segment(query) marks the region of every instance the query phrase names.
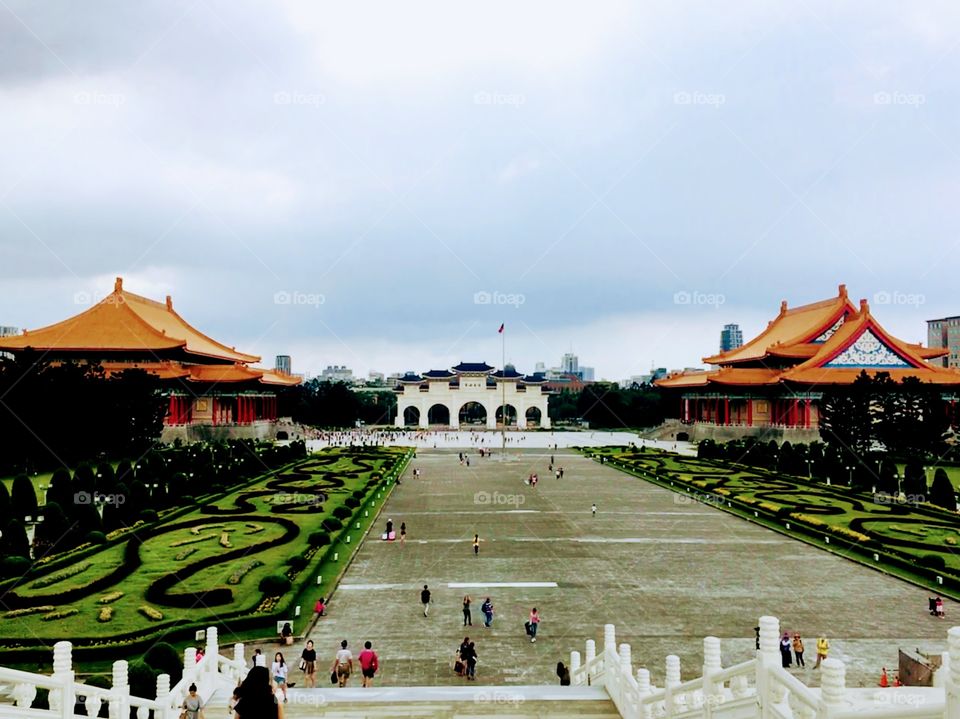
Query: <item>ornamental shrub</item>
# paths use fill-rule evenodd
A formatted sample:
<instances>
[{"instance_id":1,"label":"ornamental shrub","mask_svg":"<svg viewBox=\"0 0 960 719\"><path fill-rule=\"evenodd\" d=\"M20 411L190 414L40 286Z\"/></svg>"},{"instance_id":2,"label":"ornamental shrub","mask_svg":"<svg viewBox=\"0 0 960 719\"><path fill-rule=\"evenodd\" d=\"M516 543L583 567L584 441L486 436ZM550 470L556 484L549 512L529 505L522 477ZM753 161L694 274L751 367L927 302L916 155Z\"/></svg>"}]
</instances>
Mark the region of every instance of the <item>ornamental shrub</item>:
<instances>
[{"instance_id":1,"label":"ornamental shrub","mask_svg":"<svg viewBox=\"0 0 960 719\"><path fill-rule=\"evenodd\" d=\"M85 540L87 543L94 544L102 544L106 542L106 537L104 533L100 531L91 531L86 535Z\"/></svg>"},{"instance_id":2,"label":"ornamental shrub","mask_svg":"<svg viewBox=\"0 0 960 719\"><path fill-rule=\"evenodd\" d=\"M351 509L345 506L339 506L334 508L332 513L337 519L342 520L346 520L350 518L353 513Z\"/></svg>"},{"instance_id":3,"label":"ornamental shrub","mask_svg":"<svg viewBox=\"0 0 960 719\"><path fill-rule=\"evenodd\" d=\"M299 571L304 569L308 565L309 561L304 557L300 555L294 555L287 560L287 564L293 569Z\"/></svg>"},{"instance_id":4,"label":"ornamental shrub","mask_svg":"<svg viewBox=\"0 0 960 719\"><path fill-rule=\"evenodd\" d=\"M310 534L308 538L308 543L313 547L322 547L330 544L331 539L329 533L325 531L318 531Z\"/></svg>"},{"instance_id":5,"label":"ornamental shrub","mask_svg":"<svg viewBox=\"0 0 960 719\"><path fill-rule=\"evenodd\" d=\"M329 532L334 532L339 530L343 528L343 523L338 519L334 517L329 517L324 519L321 523L321 527Z\"/></svg>"},{"instance_id":6,"label":"ornamental shrub","mask_svg":"<svg viewBox=\"0 0 960 719\"><path fill-rule=\"evenodd\" d=\"M360 506L360 500L352 496L345 498L345 506L354 509Z\"/></svg>"},{"instance_id":7,"label":"ornamental shrub","mask_svg":"<svg viewBox=\"0 0 960 719\"><path fill-rule=\"evenodd\" d=\"M290 581L286 576L279 574L265 576L260 582L258 588L262 593L268 596L281 596L290 590L292 585Z\"/></svg>"}]
</instances>

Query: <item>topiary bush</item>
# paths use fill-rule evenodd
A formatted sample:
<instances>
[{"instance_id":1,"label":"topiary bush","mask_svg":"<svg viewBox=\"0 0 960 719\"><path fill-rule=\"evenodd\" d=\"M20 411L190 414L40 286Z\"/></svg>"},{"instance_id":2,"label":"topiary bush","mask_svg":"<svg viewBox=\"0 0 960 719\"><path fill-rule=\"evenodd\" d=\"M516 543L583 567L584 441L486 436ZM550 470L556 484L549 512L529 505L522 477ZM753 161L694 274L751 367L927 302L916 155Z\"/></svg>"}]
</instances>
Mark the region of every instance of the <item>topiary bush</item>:
<instances>
[{"instance_id":1,"label":"topiary bush","mask_svg":"<svg viewBox=\"0 0 960 719\"><path fill-rule=\"evenodd\" d=\"M332 513L334 517L340 520L347 520L352 516L353 512L351 509L345 506L339 506L334 508Z\"/></svg>"},{"instance_id":2,"label":"topiary bush","mask_svg":"<svg viewBox=\"0 0 960 719\"><path fill-rule=\"evenodd\" d=\"M309 562L306 558L300 555L294 555L287 560L287 564L293 569L299 571L305 569Z\"/></svg>"},{"instance_id":3,"label":"topiary bush","mask_svg":"<svg viewBox=\"0 0 960 719\"><path fill-rule=\"evenodd\" d=\"M366 493L362 490L356 490L350 495L358 500L362 500Z\"/></svg>"},{"instance_id":4,"label":"topiary bush","mask_svg":"<svg viewBox=\"0 0 960 719\"><path fill-rule=\"evenodd\" d=\"M170 644L165 642L159 642L148 649L143 658L144 662L159 674L165 673L170 675L172 685L179 681L183 667L182 655Z\"/></svg>"},{"instance_id":5,"label":"topiary bush","mask_svg":"<svg viewBox=\"0 0 960 719\"><path fill-rule=\"evenodd\" d=\"M343 528L343 523L338 519L334 517L329 517L324 519L321 523L322 527L329 532L334 532L339 530Z\"/></svg>"},{"instance_id":6,"label":"topiary bush","mask_svg":"<svg viewBox=\"0 0 960 719\"><path fill-rule=\"evenodd\" d=\"M106 542L106 538L105 534L101 531L93 531L86 534L85 541L91 544L102 544Z\"/></svg>"},{"instance_id":7,"label":"topiary bush","mask_svg":"<svg viewBox=\"0 0 960 719\"><path fill-rule=\"evenodd\" d=\"M308 543L313 547L322 547L330 544L331 540L329 533L325 531L320 531L311 533L308 538Z\"/></svg>"},{"instance_id":8,"label":"topiary bush","mask_svg":"<svg viewBox=\"0 0 960 719\"><path fill-rule=\"evenodd\" d=\"M0 563L0 576L7 577L21 577L31 566L31 561L24 556L5 556Z\"/></svg>"},{"instance_id":9,"label":"topiary bush","mask_svg":"<svg viewBox=\"0 0 960 719\"><path fill-rule=\"evenodd\" d=\"M286 576L278 574L265 576L259 583L258 588L262 593L268 596L279 596L284 594L290 590L291 586L291 582Z\"/></svg>"},{"instance_id":10,"label":"topiary bush","mask_svg":"<svg viewBox=\"0 0 960 719\"><path fill-rule=\"evenodd\" d=\"M345 505L349 508L354 509L360 506L360 500L352 496L345 498Z\"/></svg>"},{"instance_id":11,"label":"topiary bush","mask_svg":"<svg viewBox=\"0 0 960 719\"><path fill-rule=\"evenodd\" d=\"M149 523L158 521L158 515L156 511L152 509L147 509L140 512L138 518L146 523Z\"/></svg>"}]
</instances>

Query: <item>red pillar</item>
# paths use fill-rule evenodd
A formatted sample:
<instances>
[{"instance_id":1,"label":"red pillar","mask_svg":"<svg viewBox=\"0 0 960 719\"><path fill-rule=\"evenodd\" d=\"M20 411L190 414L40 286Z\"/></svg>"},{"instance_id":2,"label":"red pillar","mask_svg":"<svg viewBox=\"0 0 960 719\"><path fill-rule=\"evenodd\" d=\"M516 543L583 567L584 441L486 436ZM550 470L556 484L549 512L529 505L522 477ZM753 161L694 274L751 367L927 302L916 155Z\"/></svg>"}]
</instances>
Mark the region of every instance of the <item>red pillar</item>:
<instances>
[{"instance_id":1,"label":"red pillar","mask_svg":"<svg viewBox=\"0 0 960 719\"><path fill-rule=\"evenodd\" d=\"M752 399L747 398L746 402L746 406L747 426L752 426Z\"/></svg>"},{"instance_id":2,"label":"red pillar","mask_svg":"<svg viewBox=\"0 0 960 719\"><path fill-rule=\"evenodd\" d=\"M731 425L730 410L730 406L729 397L724 397L724 425Z\"/></svg>"}]
</instances>

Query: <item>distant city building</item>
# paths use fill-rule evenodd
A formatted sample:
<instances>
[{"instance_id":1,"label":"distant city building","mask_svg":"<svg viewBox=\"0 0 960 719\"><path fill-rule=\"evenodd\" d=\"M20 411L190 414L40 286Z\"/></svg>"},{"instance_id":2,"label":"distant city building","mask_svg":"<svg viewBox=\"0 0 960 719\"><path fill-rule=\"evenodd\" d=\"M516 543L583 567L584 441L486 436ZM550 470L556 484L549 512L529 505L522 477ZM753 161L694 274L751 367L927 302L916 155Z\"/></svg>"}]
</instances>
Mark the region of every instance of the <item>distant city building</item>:
<instances>
[{"instance_id":1,"label":"distant city building","mask_svg":"<svg viewBox=\"0 0 960 719\"><path fill-rule=\"evenodd\" d=\"M629 389L633 387L639 387L646 384L651 384L657 380L668 376L668 370L664 367L651 369L651 372L640 375L633 375L625 380L621 380L619 384L622 389Z\"/></svg>"},{"instance_id":2,"label":"distant city building","mask_svg":"<svg viewBox=\"0 0 960 719\"><path fill-rule=\"evenodd\" d=\"M13 336L20 334L20 331L18 327L10 326L0 326L0 337Z\"/></svg>"},{"instance_id":3,"label":"distant city building","mask_svg":"<svg viewBox=\"0 0 960 719\"><path fill-rule=\"evenodd\" d=\"M725 324L721 332L720 347L720 352L726 352L741 347L743 343L743 339L742 332L738 324Z\"/></svg>"},{"instance_id":4,"label":"distant city building","mask_svg":"<svg viewBox=\"0 0 960 719\"><path fill-rule=\"evenodd\" d=\"M927 321L928 327L928 347L933 348L947 349L949 353L931 361L939 366L955 368L960 367L960 316L953 316L944 318Z\"/></svg>"},{"instance_id":5,"label":"distant city building","mask_svg":"<svg viewBox=\"0 0 960 719\"><path fill-rule=\"evenodd\" d=\"M544 362L535 362L534 372L537 373L545 374L547 370L546 366Z\"/></svg>"},{"instance_id":6,"label":"distant city building","mask_svg":"<svg viewBox=\"0 0 960 719\"><path fill-rule=\"evenodd\" d=\"M580 382L591 382L595 380L595 369L591 367L580 365L578 356L571 352L563 354L559 367L547 368L544 362L535 363L534 374L542 374L549 382L568 383L570 378L574 378Z\"/></svg>"},{"instance_id":7,"label":"distant city building","mask_svg":"<svg viewBox=\"0 0 960 719\"><path fill-rule=\"evenodd\" d=\"M368 385L372 385L379 386L385 384L385 377L382 372L370 371L368 374L367 381Z\"/></svg>"},{"instance_id":8,"label":"distant city building","mask_svg":"<svg viewBox=\"0 0 960 719\"><path fill-rule=\"evenodd\" d=\"M579 370L579 363L578 356L572 353L566 353L562 356L560 369L563 374L577 374Z\"/></svg>"},{"instance_id":9,"label":"distant city building","mask_svg":"<svg viewBox=\"0 0 960 719\"><path fill-rule=\"evenodd\" d=\"M354 379L352 371L345 366L340 366L335 365L328 366L321 372L320 379L323 381L352 383Z\"/></svg>"},{"instance_id":10,"label":"distant city building","mask_svg":"<svg viewBox=\"0 0 960 719\"><path fill-rule=\"evenodd\" d=\"M276 355L275 362L275 371L281 374L288 375L292 375L292 361L290 355Z\"/></svg>"}]
</instances>

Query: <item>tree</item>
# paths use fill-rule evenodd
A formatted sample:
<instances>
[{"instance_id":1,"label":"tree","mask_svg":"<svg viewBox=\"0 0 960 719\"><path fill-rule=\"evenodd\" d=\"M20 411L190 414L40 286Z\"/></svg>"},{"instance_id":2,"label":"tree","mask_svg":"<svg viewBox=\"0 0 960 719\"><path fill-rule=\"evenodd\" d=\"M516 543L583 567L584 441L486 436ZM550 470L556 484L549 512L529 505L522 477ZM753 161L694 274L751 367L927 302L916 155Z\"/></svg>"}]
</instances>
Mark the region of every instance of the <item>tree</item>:
<instances>
[{"instance_id":1,"label":"tree","mask_svg":"<svg viewBox=\"0 0 960 719\"><path fill-rule=\"evenodd\" d=\"M943 468L937 468L933 480L930 490L930 502L933 504L951 511L956 511L957 507L956 496L954 488L946 472Z\"/></svg>"},{"instance_id":2,"label":"tree","mask_svg":"<svg viewBox=\"0 0 960 719\"><path fill-rule=\"evenodd\" d=\"M927 491L926 477L923 467L915 461L911 461L906 464L902 486L902 492L912 501L925 501L921 498L926 497Z\"/></svg>"},{"instance_id":3,"label":"tree","mask_svg":"<svg viewBox=\"0 0 960 719\"><path fill-rule=\"evenodd\" d=\"M14 480L12 489L11 508L16 518L20 520L27 516L35 517L37 514L38 503L35 489L33 484L28 476L24 474L19 474Z\"/></svg>"},{"instance_id":4,"label":"tree","mask_svg":"<svg viewBox=\"0 0 960 719\"><path fill-rule=\"evenodd\" d=\"M877 492L893 496L899 495L897 465L889 455L881 461L876 486Z\"/></svg>"},{"instance_id":5,"label":"tree","mask_svg":"<svg viewBox=\"0 0 960 719\"><path fill-rule=\"evenodd\" d=\"M2 538L0 538L0 554L11 556L18 556L30 559L30 546L26 531L23 524L17 519L11 519L6 525L3 530Z\"/></svg>"},{"instance_id":6,"label":"tree","mask_svg":"<svg viewBox=\"0 0 960 719\"><path fill-rule=\"evenodd\" d=\"M855 457L866 456L870 449L874 436L872 379L862 370L860 374L849 387L825 389L820 402L820 415L819 432L824 441L843 450L844 461L852 461Z\"/></svg>"}]
</instances>

